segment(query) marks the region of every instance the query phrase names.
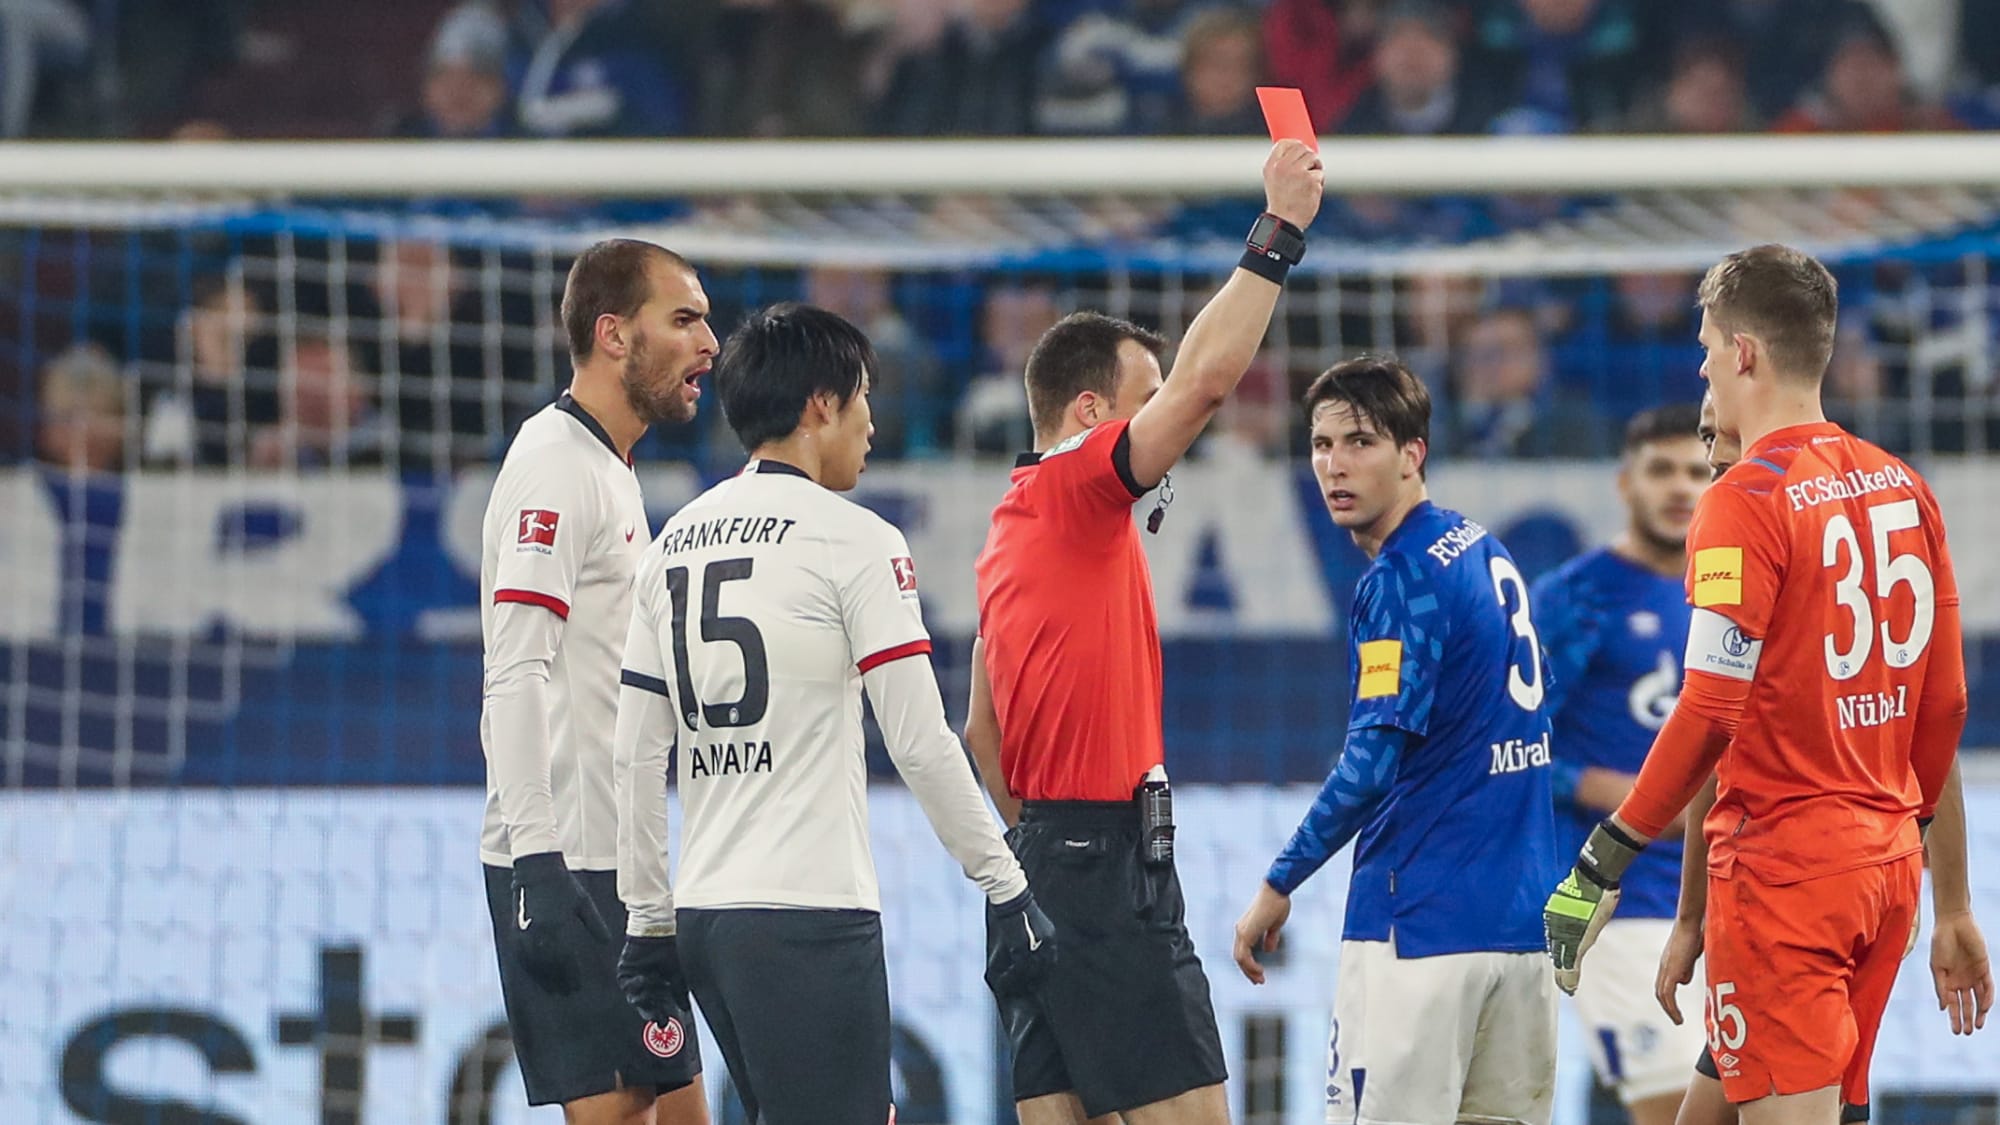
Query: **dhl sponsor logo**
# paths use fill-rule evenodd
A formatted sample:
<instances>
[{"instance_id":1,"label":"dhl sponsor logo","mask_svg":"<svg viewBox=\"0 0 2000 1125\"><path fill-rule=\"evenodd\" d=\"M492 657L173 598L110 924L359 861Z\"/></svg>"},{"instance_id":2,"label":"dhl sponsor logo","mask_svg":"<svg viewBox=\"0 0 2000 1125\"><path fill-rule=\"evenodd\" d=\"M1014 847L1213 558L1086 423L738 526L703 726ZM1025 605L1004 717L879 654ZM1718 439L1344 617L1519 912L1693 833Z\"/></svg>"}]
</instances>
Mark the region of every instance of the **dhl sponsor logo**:
<instances>
[{"instance_id":1,"label":"dhl sponsor logo","mask_svg":"<svg viewBox=\"0 0 2000 1125\"><path fill-rule=\"evenodd\" d=\"M1400 640L1379 640L1361 643L1359 652L1361 671L1357 692L1358 699L1366 699L1394 696L1399 692L1402 652Z\"/></svg>"},{"instance_id":2,"label":"dhl sponsor logo","mask_svg":"<svg viewBox=\"0 0 2000 1125\"><path fill-rule=\"evenodd\" d=\"M1743 550L1739 547L1714 547L1697 550L1694 561L1693 603L1698 609L1721 605L1742 605Z\"/></svg>"}]
</instances>

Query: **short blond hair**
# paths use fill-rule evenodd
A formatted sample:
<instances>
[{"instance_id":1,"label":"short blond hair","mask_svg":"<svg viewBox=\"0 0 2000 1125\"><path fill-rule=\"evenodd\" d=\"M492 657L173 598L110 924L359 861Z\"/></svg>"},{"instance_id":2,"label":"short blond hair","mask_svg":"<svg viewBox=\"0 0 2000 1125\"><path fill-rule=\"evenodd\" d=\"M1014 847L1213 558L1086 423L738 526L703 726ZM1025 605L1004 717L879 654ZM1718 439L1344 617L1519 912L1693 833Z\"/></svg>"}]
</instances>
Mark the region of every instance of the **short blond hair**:
<instances>
[{"instance_id":1,"label":"short blond hair","mask_svg":"<svg viewBox=\"0 0 2000 1125\"><path fill-rule=\"evenodd\" d=\"M127 381L113 356L101 345L91 342L81 342L72 345L50 359L43 369L40 386L40 408L47 414L68 414L86 411L123 414L126 405Z\"/></svg>"},{"instance_id":2,"label":"short blond hair","mask_svg":"<svg viewBox=\"0 0 2000 1125\"><path fill-rule=\"evenodd\" d=\"M1831 358L1838 315L1838 285L1823 263L1800 251L1780 244L1764 244L1730 254L1709 270L1698 289L1698 303L1724 331L1746 333L1762 339L1779 374L1818 383Z\"/></svg>"}]
</instances>

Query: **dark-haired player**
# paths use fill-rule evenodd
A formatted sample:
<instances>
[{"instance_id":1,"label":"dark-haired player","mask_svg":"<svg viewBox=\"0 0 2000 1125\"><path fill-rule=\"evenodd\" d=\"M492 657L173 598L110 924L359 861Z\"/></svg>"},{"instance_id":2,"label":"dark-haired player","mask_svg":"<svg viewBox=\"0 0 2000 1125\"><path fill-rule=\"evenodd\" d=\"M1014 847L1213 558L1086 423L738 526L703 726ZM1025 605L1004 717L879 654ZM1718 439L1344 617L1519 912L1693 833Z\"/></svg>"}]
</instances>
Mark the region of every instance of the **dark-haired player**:
<instances>
[{"instance_id":1,"label":"dark-haired player","mask_svg":"<svg viewBox=\"0 0 2000 1125\"><path fill-rule=\"evenodd\" d=\"M1317 379L1304 397L1315 477L1332 519L1372 561L1358 584L1349 627L1352 702L1344 745L1322 790L1235 927L1235 960L1250 981L1263 982L1257 952L1275 950L1295 889L1352 839L1355 847L1328 1055L1328 1120L1386 1123L1474 1121L1546 1125L1552 1114L1556 1027L1555 992L1542 959L1541 886L1555 868L1545 667L1525 580L1502 544L1481 525L1429 502L1425 482L1431 402L1420 380L1393 358L1367 357L1338 364Z\"/></svg>"}]
</instances>

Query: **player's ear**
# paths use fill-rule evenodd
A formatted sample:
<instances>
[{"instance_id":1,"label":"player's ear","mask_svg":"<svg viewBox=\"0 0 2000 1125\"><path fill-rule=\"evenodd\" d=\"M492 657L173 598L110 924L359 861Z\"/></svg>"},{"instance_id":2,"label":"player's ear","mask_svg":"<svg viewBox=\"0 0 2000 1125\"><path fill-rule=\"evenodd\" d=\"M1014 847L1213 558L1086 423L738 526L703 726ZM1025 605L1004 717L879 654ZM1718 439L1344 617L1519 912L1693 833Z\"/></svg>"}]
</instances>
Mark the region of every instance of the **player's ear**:
<instances>
[{"instance_id":1,"label":"player's ear","mask_svg":"<svg viewBox=\"0 0 2000 1125\"><path fill-rule=\"evenodd\" d=\"M1427 459L1428 452L1427 441L1422 438L1415 438L1401 446L1402 474L1404 479L1422 476Z\"/></svg>"},{"instance_id":2,"label":"player's ear","mask_svg":"<svg viewBox=\"0 0 2000 1125\"><path fill-rule=\"evenodd\" d=\"M830 392L822 391L811 396L808 401L806 411L806 418L819 427L830 425L836 420L840 412L840 404L837 396Z\"/></svg>"},{"instance_id":3,"label":"player's ear","mask_svg":"<svg viewBox=\"0 0 2000 1125\"><path fill-rule=\"evenodd\" d=\"M596 320L593 327L595 351L604 354L613 359L623 359L627 352L627 343L622 320L614 313L602 313Z\"/></svg>"},{"instance_id":4,"label":"player's ear","mask_svg":"<svg viewBox=\"0 0 2000 1125\"><path fill-rule=\"evenodd\" d=\"M1748 373L1756 363L1758 357L1764 350L1762 341L1756 337L1747 333L1738 332L1731 335L1735 350L1735 374L1740 376Z\"/></svg>"},{"instance_id":5,"label":"player's ear","mask_svg":"<svg viewBox=\"0 0 2000 1125\"><path fill-rule=\"evenodd\" d=\"M1103 401L1093 391L1082 391L1072 403L1072 410L1077 420L1087 427L1092 427L1102 420L1103 412Z\"/></svg>"}]
</instances>

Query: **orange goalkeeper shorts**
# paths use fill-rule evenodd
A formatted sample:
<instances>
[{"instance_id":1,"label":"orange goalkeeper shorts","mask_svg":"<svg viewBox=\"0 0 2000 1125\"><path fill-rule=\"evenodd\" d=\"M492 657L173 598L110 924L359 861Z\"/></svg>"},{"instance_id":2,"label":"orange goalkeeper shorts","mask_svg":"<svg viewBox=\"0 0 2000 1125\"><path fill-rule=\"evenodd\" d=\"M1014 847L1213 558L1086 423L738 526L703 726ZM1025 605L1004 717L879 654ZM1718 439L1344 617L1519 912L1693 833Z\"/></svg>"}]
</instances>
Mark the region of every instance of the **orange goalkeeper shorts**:
<instances>
[{"instance_id":1,"label":"orange goalkeeper shorts","mask_svg":"<svg viewBox=\"0 0 2000 1125\"><path fill-rule=\"evenodd\" d=\"M1868 1073L1876 1036L1917 913L1922 859L1915 853L1885 863L1785 885L1765 885L1737 864L1730 878L1710 876L1705 950L1708 989L1705 1018L1710 1044L1728 1101L1739 1104L1774 1094L1796 1094L1840 1084L1844 1103L1859 1105L1868 1102Z\"/></svg>"}]
</instances>

